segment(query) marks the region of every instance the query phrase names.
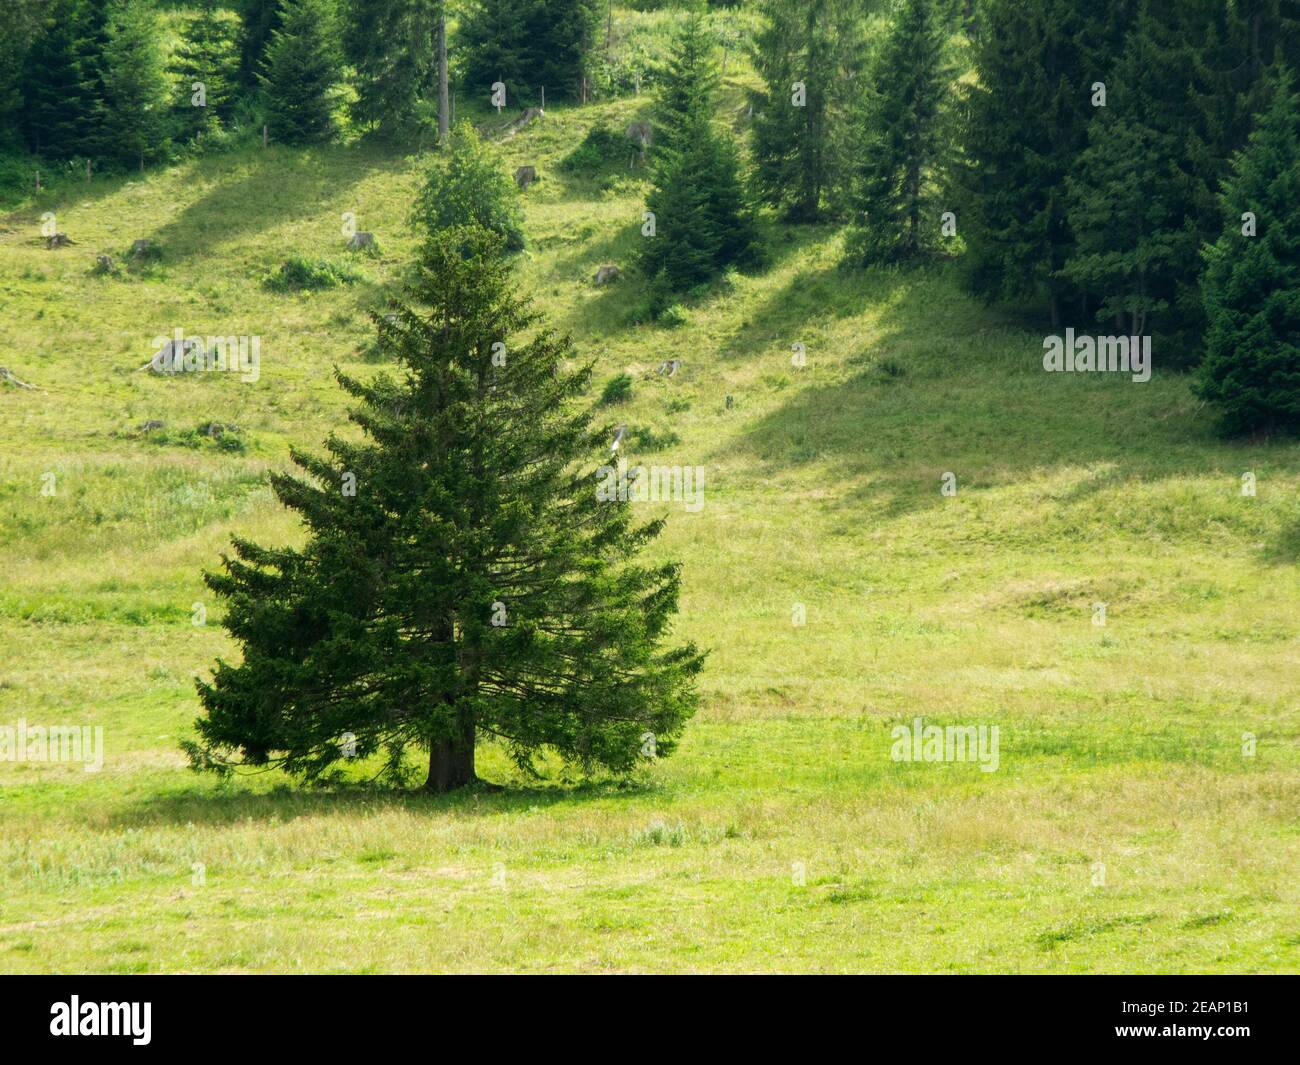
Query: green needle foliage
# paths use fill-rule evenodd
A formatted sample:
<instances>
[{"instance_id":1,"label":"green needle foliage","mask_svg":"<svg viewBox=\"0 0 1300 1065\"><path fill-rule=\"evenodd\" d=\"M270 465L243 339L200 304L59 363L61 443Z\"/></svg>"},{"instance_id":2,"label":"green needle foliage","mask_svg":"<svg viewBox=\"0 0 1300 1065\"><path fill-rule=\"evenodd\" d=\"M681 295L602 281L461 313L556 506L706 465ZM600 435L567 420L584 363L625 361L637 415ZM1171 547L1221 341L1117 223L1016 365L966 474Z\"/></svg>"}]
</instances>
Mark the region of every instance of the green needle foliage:
<instances>
[{"instance_id":1,"label":"green needle foliage","mask_svg":"<svg viewBox=\"0 0 1300 1065\"><path fill-rule=\"evenodd\" d=\"M754 188L758 199L777 208L788 221L810 222L841 213L843 184L851 153L849 130L858 95L866 46L862 28L865 5L859 0L763 0L764 26L755 38L753 60L764 87L749 95L753 111ZM795 105L795 83L803 85L803 103Z\"/></svg>"},{"instance_id":2,"label":"green needle foliage","mask_svg":"<svg viewBox=\"0 0 1300 1065\"><path fill-rule=\"evenodd\" d=\"M333 114L336 90L343 78L332 9L321 0L286 0L281 9L282 26L272 32L265 62L265 73L258 77L265 91L267 116L271 134L278 142L296 145L322 142L331 139L336 130Z\"/></svg>"},{"instance_id":3,"label":"green needle foliage","mask_svg":"<svg viewBox=\"0 0 1300 1065\"><path fill-rule=\"evenodd\" d=\"M603 498L593 467L607 451L610 431L577 406L590 381L590 367L568 371L573 342L545 327L515 291L499 237L477 227L436 231L423 249L407 301L377 320L380 346L405 372L364 382L338 372L340 385L360 403L349 415L363 438L329 437L325 457L292 452L305 476L273 475L277 498L301 516L309 534L304 548L267 548L241 540L207 584L229 605L224 624L244 648L242 665L219 662L211 682L198 684L206 716L196 722L201 742L186 745L194 767L229 771L235 764L276 764L305 779L322 780L348 755L382 755L382 777L405 780L413 748L428 751L427 788L442 792L473 782L475 741L494 736L525 772L547 751L586 770L630 771L647 753L666 755L697 704L693 681L704 661L694 646L662 647L677 606L679 574L675 563L642 564L636 557L660 532L662 520L634 524L629 502Z\"/></svg>"},{"instance_id":4,"label":"green needle foliage","mask_svg":"<svg viewBox=\"0 0 1300 1065\"><path fill-rule=\"evenodd\" d=\"M949 130L945 128L952 70L945 56L947 27L933 0L901 0L886 38L863 105L863 137L853 198L855 225L845 242L848 261L863 264L912 259L939 244L940 228L935 195Z\"/></svg>"},{"instance_id":5,"label":"green needle foliage","mask_svg":"<svg viewBox=\"0 0 1300 1065\"><path fill-rule=\"evenodd\" d=\"M237 22L217 6L217 0L203 0L197 13L186 22L172 65L180 82L175 111L181 138L188 139L220 131L222 121L230 117L238 84ZM193 84L200 81L204 86L205 106L197 106L192 102Z\"/></svg>"},{"instance_id":6,"label":"green needle foliage","mask_svg":"<svg viewBox=\"0 0 1300 1065\"><path fill-rule=\"evenodd\" d=\"M113 159L124 165L138 164L142 169L147 160L155 158L165 145L170 85L167 80L160 43L160 22L152 5L142 0L128 0L113 8L109 24L109 36L105 51L105 80L106 102L103 125L104 142Z\"/></svg>"},{"instance_id":7,"label":"green needle foliage","mask_svg":"<svg viewBox=\"0 0 1300 1065\"><path fill-rule=\"evenodd\" d=\"M1237 157L1221 197L1227 227L1217 242L1206 250L1207 267L1201 281L1209 327L1198 392L1218 408L1221 428L1226 435L1300 430L1300 102L1293 92L1294 74L1282 67L1274 74L1273 100L1244 151ZM1253 216L1257 234L1246 235L1247 213Z\"/></svg>"},{"instance_id":8,"label":"green needle foliage","mask_svg":"<svg viewBox=\"0 0 1300 1065\"><path fill-rule=\"evenodd\" d=\"M713 94L718 79L714 55L716 44L705 25L703 11L696 9L685 18L675 40L670 68L673 72L662 88L656 111L662 123L653 187L645 202L655 218L655 236L645 236L639 258L640 269L653 281L652 312L663 311L669 293L686 291L707 282L728 266L754 263L757 253L756 228L739 175L739 160L731 135L713 125Z\"/></svg>"},{"instance_id":9,"label":"green needle foliage","mask_svg":"<svg viewBox=\"0 0 1300 1065\"><path fill-rule=\"evenodd\" d=\"M418 193L410 221L422 231L428 232L470 225L480 226L500 236L507 251L518 252L524 247L523 214L516 185L507 173L499 155L492 145L482 141L470 121L461 121L451 132L449 153L435 157L425 183Z\"/></svg>"}]
</instances>

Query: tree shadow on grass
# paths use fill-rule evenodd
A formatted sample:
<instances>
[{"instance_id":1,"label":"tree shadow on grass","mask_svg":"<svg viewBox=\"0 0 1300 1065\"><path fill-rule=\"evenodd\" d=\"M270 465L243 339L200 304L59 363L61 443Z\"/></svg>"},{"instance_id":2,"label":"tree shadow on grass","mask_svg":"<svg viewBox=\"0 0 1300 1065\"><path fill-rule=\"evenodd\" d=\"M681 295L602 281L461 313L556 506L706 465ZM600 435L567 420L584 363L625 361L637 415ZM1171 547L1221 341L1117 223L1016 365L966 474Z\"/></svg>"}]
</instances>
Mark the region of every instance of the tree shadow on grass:
<instances>
[{"instance_id":1,"label":"tree shadow on grass","mask_svg":"<svg viewBox=\"0 0 1300 1065\"><path fill-rule=\"evenodd\" d=\"M1150 483L1194 477L1223 478L1225 484L1235 483L1245 460L1240 447L1216 440L1207 417L1199 415L1184 374L1158 372L1149 383L1136 383L1122 374L1046 374L1041 365L1041 335L1005 325L995 312L955 292L950 271L871 272L845 277L828 268L798 275L727 343L726 352L752 351L767 336L794 337L805 314L841 316L873 304L881 306L873 332L827 383L799 389L785 403L725 447L753 455L770 478L809 462L829 463L837 471L827 505L891 516L945 505L940 486L943 473L954 472L959 489L987 489L1049 475L1061 468L1099 470L1056 497L1062 506L1076 507L1092 496L1132 481ZM1300 473L1300 451L1269 447L1269 464L1288 474ZM1294 528L1282 535L1273 554L1281 560L1294 551L1300 532Z\"/></svg>"},{"instance_id":2,"label":"tree shadow on grass","mask_svg":"<svg viewBox=\"0 0 1300 1065\"><path fill-rule=\"evenodd\" d=\"M307 150L271 147L198 161L193 166L211 180L208 190L149 235L168 261L209 254L252 233L319 213L324 203L339 199L347 190L378 172L396 173L407 165L406 157L400 153L359 152L341 145ZM297 249L284 248L286 255ZM360 213L360 204L352 208Z\"/></svg>"},{"instance_id":3,"label":"tree shadow on grass","mask_svg":"<svg viewBox=\"0 0 1300 1065\"><path fill-rule=\"evenodd\" d=\"M568 784L525 784L512 782L506 786L479 785L442 795L416 791L346 785L320 789L304 789L285 784L263 792L245 791L233 782L216 790L198 787L178 789L119 810L109 818L113 828L131 829L165 824L219 826L249 821L282 822L306 817L368 815L388 811L461 816L498 816L525 811L531 808L643 796L659 790L653 783L602 780Z\"/></svg>"}]
</instances>

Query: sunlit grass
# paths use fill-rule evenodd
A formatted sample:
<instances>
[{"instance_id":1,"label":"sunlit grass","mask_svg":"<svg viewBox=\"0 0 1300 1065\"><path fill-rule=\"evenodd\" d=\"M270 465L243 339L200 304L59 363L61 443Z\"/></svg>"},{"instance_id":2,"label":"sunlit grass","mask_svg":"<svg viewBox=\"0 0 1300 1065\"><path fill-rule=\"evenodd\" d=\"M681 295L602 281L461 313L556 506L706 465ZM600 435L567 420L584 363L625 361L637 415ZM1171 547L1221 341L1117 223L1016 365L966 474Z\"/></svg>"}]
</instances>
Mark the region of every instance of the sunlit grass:
<instances>
[{"instance_id":1,"label":"sunlit grass","mask_svg":"<svg viewBox=\"0 0 1300 1065\"><path fill-rule=\"evenodd\" d=\"M254 149L86 189L0 218L0 362L41 391L0 390L0 722L103 725L106 766L0 764L0 969L17 971L810 970L956 971L1293 970L1298 969L1300 451L1292 444L1220 444L1181 378L1159 372L1148 385L1041 373L1041 338L960 295L950 265L906 273L842 273L835 232L770 226L771 262L761 274L729 276L674 329L632 324L641 289L634 276L597 290L590 277L606 261L628 266L640 232L644 171L601 182L562 174L555 164L596 121L622 129L648 100L549 110L546 120L502 144L508 166L536 164L519 279L597 367L596 388L621 371L635 380L616 418L671 442L642 458L706 467L706 506L697 514L674 505L659 551L685 563L680 633L710 648L702 709L676 755L629 782L519 781L491 748L479 770L508 790L440 799L360 792L301 794L273 773L223 785L188 773L178 747L198 709L191 678L233 648L200 578L235 534L272 542L298 535L265 489L265 471L285 466L290 442L313 449L342 419L333 366L367 374L368 309L381 309L414 246L404 219L427 160L347 144L303 153ZM155 336L174 329L262 337L261 377L141 374ZM1001 727L1001 767L891 761L890 727L914 719ZM289 256L344 258L343 211L380 241L380 259L358 258L366 282L315 294L273 294L262 280ZM138 428L153 419L180 433L212 420L239 425L245 452L160 444ZM113 279L90 276L94 253L120 251L138 236L158 242L161 261ZM53 209L78 246L50 253L37 241L40 211ZM682 360L672 380L653 373L665 358ZM808 366L791 366L793 343L806 346ZM1241 495L1242 473L1256 474L1257 495Z\"/></svg>"}]
</instances>

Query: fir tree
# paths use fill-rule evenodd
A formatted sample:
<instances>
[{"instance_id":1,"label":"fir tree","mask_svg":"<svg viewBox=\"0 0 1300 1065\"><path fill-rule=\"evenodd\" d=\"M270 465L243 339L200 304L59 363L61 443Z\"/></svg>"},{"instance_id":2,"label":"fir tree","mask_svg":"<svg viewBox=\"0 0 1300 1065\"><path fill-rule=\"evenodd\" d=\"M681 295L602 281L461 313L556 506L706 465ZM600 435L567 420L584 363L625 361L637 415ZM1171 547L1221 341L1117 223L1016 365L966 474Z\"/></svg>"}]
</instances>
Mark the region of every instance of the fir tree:
<instances>
[{"instance_id":1,"label":"fir tree","mask_svg":"<svg viewBox=\"0 0 1300 1065\"><path fill-rule=\"evenodd\" d=\"M258 75L264 68L266 55L274 33L282 26L284 0L240 0L239 11L242 28L239 37L240 61L240 80L246 89L256 89L259 84Z\"/></svg>"},{"instance_id":2,"label":"fir tree","mask_svg":"<svg viewBox=\"0 0 1300 1065\"><path fill-rule=\"evenodd\" d=\"M675 140L697 115L708 112L712 105L712 97L719 83L719 74L715 56L717 44L716 37L709 28L704 7L695 7L686 15L675 37L672 50L659 76L654 112L655 146L658 153L671 150Z\"/></svg>"},{"instance_id":3,"label":"fir tree","mask_svg":"<svg viewBox=\"0 0 1300 1065\"><path fill-rule=\"evenodd\" d=\"M507 105L539 101L541 88L545 88L549 99L576 98L580 93L585 64L594 40L598 5L596 0L473 0L459 21L457 42L469 91L487 98L491 85L499 81L506 85Z\"/></svg>"},{"instance_id":4,"label":"fir tree","mask_svg":"<svg viewBox=\"0 0 1300 1065\"><path fill-rule=\"evenodd\" d=\"M80 24L78 0L60 0L50 11L26 58L23 77L24 114L23 123L26 141L32 151L53 158L69 158L83 150L83 134L88 120L82 109L86 104L83 88L81 53L76 33Z\"/></svg>"},{"instance_id":5,"label":"fir tree","mask_svg":"<svg viewBox=\"0 0 1300 1065\"><path fill-rule=\"evenodd\" d=\"M1096 110L1094 84L1107 82L1133 14L1129 0L1045 0L1029 5L1020 0L983 0L973 54L976 77L966 88L961 108L960 164L954 189L959 228L966 245L966 281L971 290L984 298L1047 307L1055 325L1070 306L1085 309L1080 292L1061 272L1074 251L1074 238L1068 222L1065 181L1086 144L1088 125Z\"/></svg>"},{"instance_id":6,"label":"fir tree","mask_svg":"<svg viewBox=\"0 0 1300 1065\"><path fill-rule=\"evenodd\" d=\"M92 159L117 154L117 147L105 133L104 125L107 105L106 81L110 10L119 0L79 0L74 10L74 45L78 77L75 102L78 129L76 154Z\"/></svg>"},{"instance_id":7,"label":"fir tree","mask_svg":"<svg viewBox=\"0 0 1300 1065\"><path fill-rule=\"evenodd\" d=\"M858 169L854 177L854 223L846 242L847 259L860 264L907 260L938 244L940 230L935 201L937 173L944 159L949 131L945 126L952 71L945 57L947 29L933 0L900 0L863 102L863 130Z\"/></svg>"},{"instance_id":8,"label":"fir tree","mask_svg":"<svg viewBox=\"0 0 1300 1065\"><path fill-rule=\"evenodd\" d=\"M694 115L677 137L677 147L657 165L653 187L645 204L655 218L655 235L643 239L639 265L660 292L683 292L708 281L728 266L752 263L757 255L756 229L740 182L738 158L731 141L716 129L707 114Z\"/></svg>"},{"instance_id":9,"label":"fir tree","mask_svg":"<svg viewBox=\"0 0 1300 1065\"><path fill-rule=\"evenodd\" d=\"M271 134L277 141L288 144L318 143L330 139L336 130L333 115L336 90L341 79L336 30L331 11L324 0L284 0L282 7L282 26L272 33L265 61L265 73L258 76L265 92L267 116Z\"/></svg>"},{"instance_id":10,"label":"fir tree","mask_svg":"<svg viewBox=\"0 0 1300 1065\"><path fill-rule=\"evenodd\" d=\"M754 111L752 146L755 190L759 200L779 208L790 221L814 221L828 213L840 212L850 145L847 133L860 87L865 46L862 35L862 0L764 0L762 11L767 21L755 40L753 61L765 87L749 96Z\"/></svg>"},{"instance_id":11,"label":"fir tree","mask_svg":"<svg viewBox=\"0 0 1300 1065\"><path fill-rule=\"evenodd\" d=\"M713 46L700 11L689 13L677 32L668 66L670 73L660 87L656 107L663 133L656 155L653 188L647 198L647 208L655 218L655 235L644 237L638 265L653 284L652 304L671 293L685 291L709 280L727 266L753 261L756 251L755 226L740 182L738 158L731 138L713 124L714 94L719 79L712 55Z\"/></svg>"},{"instance_id":12,"label":"fir tree","mask_svg":"<svg viewBox=\"0 0 1300 1065\"><path fill-rule=\"evenodd\" d=\"M482 227L499 236L508 252L517 252L523 248L522 209L519 203L518 191L494 148L481 140L471 123L463 120L452 130L449 154L433 161L429 175L417 196L411 221L423 231L430 232L470 225Z\"/></svg>"},{"instance_id":13,"label":"fir tree","mask_svg":"<svg viewBox=\"0 0 1300 1065\"><path fill-rule=\"evenodd\" d=\"M104 57L104 87L106 96L103 125L103 142L111 148L110 155L118 164L144 166L145 162L158 157L165 149L169 87L160 43L161 29L158 15L149 0L121 0L111 11Z\"/></svg>"},{"instance_id":14,"label":"fir tree","mask_svg":"<svg viewBox=\"0 0 1300 1065\"><path fill-rule=\"evenodd\" d=\"M1069 179L1069 223L1076 245L1062 272L1086 294L1099 319L1113 319L1118 328L1131 335L1154 334L1165 366L1190 365L1198 359L1205 321L1199 290L1199 247L1217 236L1220 223L1216 194L1232 146L1222 121L1229 116L1249 123L1239 106L1245 100L1220 82L1211 65L1223 58L1218 44L1226 28L1223 5L1216 0L1142 0L1137 21L1108 85L1108 107L1098 109L1088 129L1088 144Z\"/></svg>"},{"instance_id":15,"label":"fir tree","mask_svg":"<svg viewBox=\"0 0 1300 1065\"><path fill-rule=\"evenodd\" d=\"M180 136L185 139L219 130L223 121L230 117L238 81L237 26L218 8L218 0L202 0L198 12L186 22L173 61L173 70L179 81L179 93L175 108ZM202 83L203 106L194 103L194 83Z\"/></svg>"},{"instance_id":16,"label":"fir tree","mask_svg":"<svg viewBox=\"0 0 1300 1065\"><path fill-rule=\"evenodd\" d=\"M355 67L357 99L351 104L352 117L359 125L374 127L381 136L396 136L408 133L417 121L419 102L433 94L437 57L436 52L441 0L350 0L343 40L346 59Z\"/></svg>"},{"instance_id":17,"label":"fir tree","mask_svg":"<svg viewBox=\"0 0 1300 1065\"><path fill-rule=\"evenodd\" d=\"M1225 227L1216 244L1207 248L1202 287L1209 327L1197 392L1217 407L1221 431L1228 435L1300 430L1300 102L1294 93L1295 78L1284 66L1271 77L1272 100L1243 152L1236 158L1221 197Z\"/></svg>"},{"instance_id":18,"label":"fir tree","mask_svg":"<svg viewBox=\"0 0 1300 1065\"><path fill-rule=\"evenodd\" d=\"M0 48L0 148L22 148L23 74L31 48L42 31L42 0L7 0L4 10L8 33L5 47Z\"/></svg>"},{"instance_id":19,"label":"fir tree","mask_svg":"<svg viewBox=\"0 0 1300 1065\"><path fill-rule=\"evenodd\" d=\"M206 715L197 721L198 742L186 745L194 767L228 771L234 764L275 765L308 780L322 780L349 755L382 758L382 774L395 782L406 778L411 752L427 751L427 788L440 793L475 781L475 746L481 739L494 738L525 773L545 751L586 769L632 770L643 757L648 733L656 755L667 755L697 702L693 683L703 659L693 646L663 646L677 604L679 573L674 563L642 564L636 556L660 532L662 521L634 524L629 503L608 490L609 469L591 470L608 453L609 427L596 428L576 403L590 381L590 367L568 371L573 344L544 327L515 291L498 238L478 228L436 233L421 254L417 280L391 320L377 318L380 342L402 365L403 375L363 382L338 372L339 384L358 402L350 417L363 436L327 440L327 457L292 452L305 476L272 475L274 493L308 528L304 548L267 548L243 540L206 583L228 604L224 624L244 649L240 666L218 661L211 682L198 684Z\"/></svg>"}]
</instances>

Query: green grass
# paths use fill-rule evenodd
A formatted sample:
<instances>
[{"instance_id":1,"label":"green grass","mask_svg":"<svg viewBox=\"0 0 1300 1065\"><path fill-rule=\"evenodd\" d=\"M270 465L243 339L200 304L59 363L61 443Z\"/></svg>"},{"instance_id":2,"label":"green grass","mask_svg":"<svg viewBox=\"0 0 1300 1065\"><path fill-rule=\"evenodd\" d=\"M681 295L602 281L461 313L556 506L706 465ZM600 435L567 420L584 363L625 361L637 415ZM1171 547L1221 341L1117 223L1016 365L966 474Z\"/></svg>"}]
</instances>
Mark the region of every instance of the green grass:
<instances>
[{"instance_id":1,"label":"green grass","mask_svg":"<svg viewBox=\"0 0 1300 1065\"><path fill-rule=\"evenodd\" d=\"M345 409L331 369L368 374L369 310L382 310L414 248L404 220L427 160L353 146L245 151L56 193L0 217L0 363L42 390L0 389L0 722L103 725L108 753L100 774L65 765L0 765L0 971L303 971L1298 971L1300 450L1292 443L1222 444L1180 377L1159 371L1149 384L1042 373L1041 336L961 296L948 265L909 273L842 273L834 231L771 227L772 264L760 274L731 276L672 328L631 323L644 294L635 276L596 290L597 265L628 262L640 238L644 172L591 181L557 164L598 123L620 130L648 104L645 98L549 112L545 120L502 144L508 166L535 163L540 179L528 192L520 281L598 367L591 398L618 373L633 378L630 400L612 409L636 458L706 468L706 505L696 514L674 505L658 551L685 562L680 634L711 648L700 709L677 753L632 781L518 781L500 752L484 749L479 772L510 787L440 799L369 792L300 793L274 772L221 783L189 773L178 748L198 710L191 678L234 649L199 578L236 534L267 542L299 535L266 490L265 472L286 466L289 443L315 449ZM138 372L174 327L262 338L260 377ZM1002 766L892 762L890 728L920 715L933 724L998 724ZM357 283L319 293L271 293L261 282L290 256L344 261L343 211L382 245ZM138 236L156 241L162 257L138 270L93 277L94 253L119 251ZM50 253L37 240L45 209L79 244ZM197 430L211 421L237 426L241 449L226 450ZM1244 471L1258 477L1256 497L1239 494ZM792 343L806 345L807 367L791 366ZM672 357L682 366L671 380L654 371ZM940 495L944 473L956 474L957 495Z\"/></svg>"}]
</instances>

